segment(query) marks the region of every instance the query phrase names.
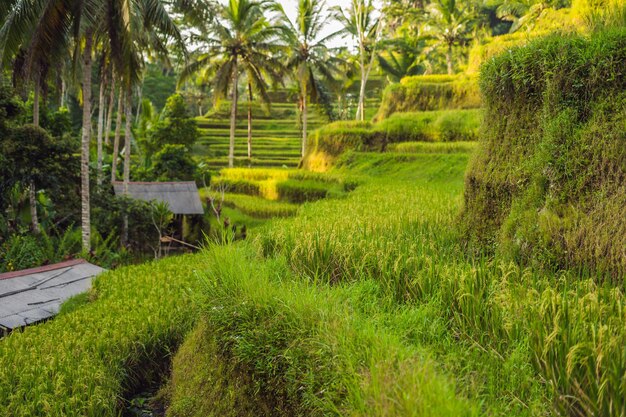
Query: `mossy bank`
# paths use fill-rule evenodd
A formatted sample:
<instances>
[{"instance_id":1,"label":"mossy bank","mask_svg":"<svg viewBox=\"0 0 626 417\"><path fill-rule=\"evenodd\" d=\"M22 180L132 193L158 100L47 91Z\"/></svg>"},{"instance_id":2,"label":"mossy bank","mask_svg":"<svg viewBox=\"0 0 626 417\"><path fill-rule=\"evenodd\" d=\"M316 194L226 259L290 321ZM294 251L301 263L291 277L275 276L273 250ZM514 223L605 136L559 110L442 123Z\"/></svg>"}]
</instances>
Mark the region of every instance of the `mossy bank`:
<instances>
[{"instance_id":1,"label":"mossy bank","mask_svg":"<svg viewBox=\"0 0 626 417\"><path fill-rule=\"evenodd\" d=\"M623 64L626 60L626 30L613 30L588 37L576 36L552 36L513 50L490 61L482 68L481 81L485 110L484 135L466 176L465 208L462 216L466 234L474 245L490 248L517 261L535 263L552 268L584 268L615 277L623 276L626 270L626 225L624 208L626 204L626 81Z\"/></svg>"}]
</instances>

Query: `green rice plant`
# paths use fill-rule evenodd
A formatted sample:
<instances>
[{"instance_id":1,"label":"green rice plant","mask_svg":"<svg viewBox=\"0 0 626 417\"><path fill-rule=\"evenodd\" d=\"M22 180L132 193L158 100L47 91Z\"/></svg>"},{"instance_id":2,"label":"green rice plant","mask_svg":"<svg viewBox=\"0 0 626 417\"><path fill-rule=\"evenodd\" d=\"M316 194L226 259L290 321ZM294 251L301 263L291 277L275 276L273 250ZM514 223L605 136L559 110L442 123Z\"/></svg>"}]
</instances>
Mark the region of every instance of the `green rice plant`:
<instances>
[{"instance_id":1,"label":"green rice plant","mask_svg":"<svg viewBox=\"0 0 626 417\"><path fill-rule=\"evenodd\" d=\"M295 215L298 209L298 205L286 202L268 200L264 198L240 194L226 193L224 202L226 206L232 207L237 209L243 213L253 217L260 218L288 217Z\"/></svg>"},{"instance_id":2,"label":"green rice plant","mask_svg":"<svg viewBox=\"0 0 626 417\"><path fill-rule=\"evenodd\" d=\"M391 144L387 147L387 151L390 152L414 154L419 153L471 153L475 151L477 147L477 142L459 142L437 143L415 142L403 142L401 143L397 143Z\"/></svg>"},{"instance_id":3,"label":"green rice plant","mask_svg":"<svg viewBox=\"0 0 626 417\"><path fill-rule=\"evenodd\" d=\"M276 188L279 198L288 202L297 204L301 204L306 202L319 200L329 196L338 195L341 191L337 190L337 187L331 187L328 183L309 180L302 181L294 180L287 180L276 183Z\"/></svg>"},{"instance_id":4,"label":"green rice plant","mask_svg":"<svg viewBox=\"0 0 626 417\"><path fill-rule=\"evenodd\" d=\"M228 168L220 170L220 176L230 180L242 180L261 181L270 179L285 180L287 179L292 171L283 169L255 168Z\"/></svg>"},{"instance_id":5,"label":"green rice plant","mask_svg":"<svg viewBox=\"0 0 626 417\"><path fill-rule=\"evenodd\" d=\"M379 302L375 285L368 283L342 288L312 287L291 277L286 264L280 260L255 260L252 248L239 245L235 247L212 248L206 278L204 321L193 335L183 352L188 358L176 357L173 381L172 415L198 416L215 406L206 402L219 397L214 384L200 384L204 395L191 397L188 392L196 389L197 384L184 384L187 380L205 381L209 379L221 381L238 397L243 392L255 392L222 415L239 415L241 409L254 410L254 415L342 415L463 416L478 415L478 405L456 395L450 380L440 373L421 350L404 345L399 337L385 330L368 312L373 312ZM198 356L187 354L192 348L211 361L216 356L223 358L221 369L229 373L217 375L201 365L189 366ZM181 374L186 369L190 374Z\"/></svg>"},{"instance_id":6,"label":"green rice plant","mask_svg":"<svg viewBox=\"0 0 626 417\"><path fill-rule=\"evenodd\" d=\"M0 415L18 417L52 415L75 416L118 416L123 396L152 374L154 363L168 362L168 357L194 323L196 312L188 295L198 287L194 271L200 265L190 260L199 258L183 256L107 272L96 279L90 297L91 301L48 322L11 333L0 341Z\"/></svg>"},{"instance_id":7,"label":"green rice plant","mask_svg":"<svg viewBox=\"0 0 626 417\"><path fill-rule=\"evenodd\" d=\"M383 137L386 143L390 143L414 141L432 142L471 141L477 140L482 118L482 111L477 109L469 110L451 110L403 113L396 113L376 124L373 129Z\"/></svg>"},{"instance_id":8,"label":"green rice plant","mask_svg":"<svg viewBox=\"0 0 626 417\"><path fill-rule=\"evenodd\" d=\"M213 188L220 189L224 189L231 193L245 194L253 196L261 195L261 186L259 181L250 180L242 179L232 179L220 177L216 177L211 179L211 184Z\"/></svg>"}]
</instances>

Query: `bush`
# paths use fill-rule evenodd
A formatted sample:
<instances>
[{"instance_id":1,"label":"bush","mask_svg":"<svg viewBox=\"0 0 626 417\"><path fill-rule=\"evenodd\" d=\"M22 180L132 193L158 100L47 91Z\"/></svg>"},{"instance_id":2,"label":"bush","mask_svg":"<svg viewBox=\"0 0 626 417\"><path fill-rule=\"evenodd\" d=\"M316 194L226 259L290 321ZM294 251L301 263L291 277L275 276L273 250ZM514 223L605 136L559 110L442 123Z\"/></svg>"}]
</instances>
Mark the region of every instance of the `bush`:
<instances>
[{"instance_id":1,"label":"bush","mask_svg":"<svg viewBox=\"0 0 626 417\"><path fill-rule=\"evenodd\" d=\"M376 118L378 120L382 120L397 112L410 112L449 109L466 109L477 108L481 106L480 93L478 86L477 79L463 75L450 76L446 75L432 75L428 76L415 76L403 78L400 83L391 84L384 90L381 105Z\"/></svg>"},{"instance_id":2,"label":"bush","mask_svg":"<svg viewBox=\"0 0 626 417\"><path fill-rule=\"evenodd\" d=\"M148 157L162 149L166 144L178 145L182 145L190 150L197 139L199 134L196 122L189 114L183 98L180 94L174 94L168 98L160 119L154 127L150 129L145 146Z\"/></svg>"},{"instance_id":3,"label":"bush","mask_svg":"<svg viewBox=\"0 0 626 417\"><path fill-rule=\"evenodd\" d=\"M152 162L151 175L158 181L189 181L194 180L196 174L197 166L188 149L182 145L175 145L167 144L153 156Z\"/></svg>"},{"instance_id":4,"label":"bush","mask_svg":"<svg viewBox=\"0 0 626 417\"><path fill-rule=\"evenodd\" d=\"M499 252L522 262L533 262L549 268L580 267L610 274L617 278L626 272L626 225L622 210L626 203L626 155L624 125L626 118L626 80L622 75L626 52L626 31L618 30L598 34L589 38L559 35L539 40L493 59L483 66L481 82L486 107L484 137L466 175L465 209L462 217L468 240L480 247L498 247Z\"/></svg>"},{"instance_id":5,"label":"bush","mask_svg":"<svg viewBox=\"0 0 626 417\"><path fill-rule=\"evenodd\" d=\"M7 272L14 271L41 266L46 258L44 252L40 243L36 237L28 235L12 235L0 248L0 272Z\"/></svg>"}]
</instances>

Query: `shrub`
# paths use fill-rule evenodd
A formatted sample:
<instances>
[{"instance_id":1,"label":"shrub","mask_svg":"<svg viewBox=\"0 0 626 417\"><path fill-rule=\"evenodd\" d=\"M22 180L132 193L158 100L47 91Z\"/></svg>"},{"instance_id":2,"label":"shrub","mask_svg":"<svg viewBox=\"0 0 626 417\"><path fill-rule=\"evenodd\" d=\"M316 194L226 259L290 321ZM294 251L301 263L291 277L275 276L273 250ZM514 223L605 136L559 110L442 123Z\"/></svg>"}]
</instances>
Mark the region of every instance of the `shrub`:
<instances>
[{"instance_id":1,"label":"shrub","mask_svg":"<svg viewBox=\"0 0 626 417\"><path fill-rule=\"evenodd\" d=\"M403 78L400 83L391 84L384 90L380 108L376 117L377 120L382 120L397 112L408 112L450 109L462 109L477 108L481 106L480 95L477 79L461 75L454 76L442 75L431 75L429 76L415 76Z\"/></svg>"},{"instance_id":2,"label":"shrub","mask_svg":"<svg viewBox=\"0 0 626 417\"><path fill-rule=\"evenodd\" d=\"M493 59L483 66L481 82L486 107L484 137L466 175L465 209L462 217L466 234L472 243L481 247L498 247L499 252L522 262L534 262L549 268L581 267L607 272L618 278L626 269L626 223L622 212L626 202L626 152L623 126L626 119L626 79L621 76L626 55L626 31L618 30L597 34L589 38L578 36L554 36L536 41Z\"/></svg>"},{"instance_id":3,"label":"shrub","mask_svg":"<svg viewBox=\"0 0 626 417\"><path fill-rule=\"evenodd\" d=\"M28 235L12 235L0 248L0 272L15 271L34 267L41 266L46 258L43 248L36 237Z\"/></svg>"},{"instance_id":4,"label":"shrub","mask_svg":"<svg viewBox=\"0 0 626 417\"><path fill-rule=\"evenodd\" d=\"M197 166L196 162L193 160L189 151L184 145L175 145L167 144L153 156L152 162L151 175L158 181L189 181L194 179L196 174Z\"/></svg>"},{"instance_id":5,"label":"shrub","mask_svg":"<svg viewBox=\"0 0 626 417\"><path fill-rule=\"evenodd\" d=\"M180 94L174 94L168 98L160 119L150 131L148 135L148 139L145 144L146 151L149 156L163 148L166 144L181 145L190 150L197 139L199 134L195 120L190 116L183 98Z\"/></svg>"}]
</instances>

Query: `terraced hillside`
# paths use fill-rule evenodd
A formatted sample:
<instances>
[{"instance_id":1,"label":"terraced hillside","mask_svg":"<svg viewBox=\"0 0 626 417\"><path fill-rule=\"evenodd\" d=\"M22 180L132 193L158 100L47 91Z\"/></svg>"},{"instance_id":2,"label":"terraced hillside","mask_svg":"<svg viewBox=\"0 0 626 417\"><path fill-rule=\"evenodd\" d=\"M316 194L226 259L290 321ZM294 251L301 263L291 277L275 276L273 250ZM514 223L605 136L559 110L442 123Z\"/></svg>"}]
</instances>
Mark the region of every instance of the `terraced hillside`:
<instances>
[{"instance_id":1,"label":"terraced hillside","mask_svg":"<svg viewBox=\"0 0 626 417\"><path fill-rule=\"evenodd\" d=\"M280 167L294 167L299 164L301 153L301 132L295 105L288 103L273 103L269 112L257 104L253 104L252 141L252 159L248 161L247 142L247 103L243 102L239 105L235 147L235 166ZM227 162L230 130L230 123L228 111L229 104L225 103L218 110L208 113L206 117L196 118L201 132L201 137L193 151L199 158L213 168L219 168L227 166ZM309 129L315 129L327 121L313 109L309 113Z\"/></svg>"},{"instance_id":2,"label":"terraced hillside","mask_svg":"<svg viewBox=\"0 0 626 417\"><path fill-rule=\"evenodd\" d=\"M285 90L280 90L271 94L272 104L269 111L256 102L253 103L252 142L252 158L248 160L247 127L247 101L239 102L235 148L235 165L242 167L295 167L299 164L301 156L301 129L296 104ZM230 131L230 102L222 102L218 108L209 112L203 117L196 118L202 136L194 148L194 153L199 160L208 164L210 168L219 169L227 166ZM380 104L380 92L384 83L383 78L374 78L368 82L368 97L366 103L366 119L372 119ZM308 131L311 132L327 123L329 119L312 105L308 113ZM348 95L356 100L358 89L358 83L349 88Z\"/></svg>"}]
</instances>

